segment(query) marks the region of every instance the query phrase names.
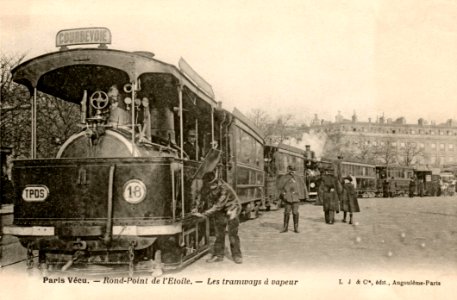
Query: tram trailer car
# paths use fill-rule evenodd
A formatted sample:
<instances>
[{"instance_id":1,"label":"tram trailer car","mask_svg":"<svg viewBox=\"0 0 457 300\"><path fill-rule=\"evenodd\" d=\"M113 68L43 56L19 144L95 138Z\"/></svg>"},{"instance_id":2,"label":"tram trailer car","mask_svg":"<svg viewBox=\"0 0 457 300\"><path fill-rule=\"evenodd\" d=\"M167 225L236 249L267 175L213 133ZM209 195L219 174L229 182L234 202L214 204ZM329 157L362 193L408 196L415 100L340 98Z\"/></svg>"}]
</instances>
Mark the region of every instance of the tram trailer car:
<instances>
[{"instance_id":1,"label":"tram trailer car","mask_svg":"<svg viewBox=\"0 0 457 300\"><path fill-rule=\"evenodd\" d=\"M409 185L411 178L413 178L415 173L414 168L410 167L398 166L376 166L376 171L377 183L376 185L377 195L383 197L386 191L390 193L390 185L394 184L395 190L393 196L409 196Z\"/></svg>"},{"instance_id":2,"label":"tram trailer car","mask_svg":"<svg viewBox=\"0 0 457 300\"><path fill-rule=\"evenodd\" d=\"M237 153L228 149L230 132L240 132L237 118L220 108L209 85L182 59L178 67L156 60L151 52L130 52L107 49L106 44L112 34L105 28L87 28L61 31L56 37L60 51L43 55L25 62L12 70L13 81L29 88L32 100L32 159L15 160L12 173L15 190L14 224L4 228L4 233L17 236L27 251L27 266L34 267L34 251L38 252L40 266L43 270L54 269L67 270L73 265L84 267L103 264L107 266L122 265L131 275L135 272L161 273L163 269L179 268L197 259L209 250L209 219L195 217L191 212L195 207L206 208L205 199L199 199L203 174L215 169L222 153L225 175L235 183L238 167L233 168ZM40 91L81 107L80 131L64 142L55 159L36 158L36 99ZM69 49L62 35L91 33L96 31L98 37L105 37L98 48L83 48ZM191 129L196 131L195 154L190 155L184 150L185 136ZM256 193L249 189L244 201L246 207L250 197L260 199L263 183L255 185ZM253 172L260 183L264 175L260 172ZM261 170L261 158L254 170Z\"/></svg>"},{"instance_id":3,"label":"tram trailer car","mask_svg":"<svg viewBox=\"0 0 457 300\"><path fill-rule=\"evenodd\" d=\"M287 173L287 167L290 165L295 167L295 173L298 179L298 183L300 187L299 192L299 198L303 200L306 198L306 190L305 161L304 150L299 148L283 144L275 145L271 144L267 144L264 149L265 167L265 201L263 206L268 210L272 209L274 210L279 208L281 204L279 186L280 178Z\"/></svg>"},{"instance_id":4,"label":"tram trailer car","mask_svg":"<svg viewBox=\"0 0 457 300\"><path fill-rule=\"evenodd\" d=\"M317 197L317 193L320 185L320 176L326 169L330 169L334 172L335 176L343 178L347 176L351 176L356 180L355 184L358 197L364 198L375 197L376 195L376 177L375 166L370 164L340 160L332 160L324 158L317 163L318 167L310 172L308 176L310 197L316 195L316 205L323 205ZM338 164L340 169L341 174L337 174Z\"/></svg>"},{"instance_id":5,"label":"tram trailer car","mask_svg":"<svg viewBox=\"0 0 457 300\"><path fill-rule=\"evenodd\" d=\"M341 162L342 174L343 177L350 176L354 177L356 181L356 189L358 197L363 198L370 198L376 196L376 170L375 165L368 164L364 163L345 161Z\"/></svg>"}]
</instances>

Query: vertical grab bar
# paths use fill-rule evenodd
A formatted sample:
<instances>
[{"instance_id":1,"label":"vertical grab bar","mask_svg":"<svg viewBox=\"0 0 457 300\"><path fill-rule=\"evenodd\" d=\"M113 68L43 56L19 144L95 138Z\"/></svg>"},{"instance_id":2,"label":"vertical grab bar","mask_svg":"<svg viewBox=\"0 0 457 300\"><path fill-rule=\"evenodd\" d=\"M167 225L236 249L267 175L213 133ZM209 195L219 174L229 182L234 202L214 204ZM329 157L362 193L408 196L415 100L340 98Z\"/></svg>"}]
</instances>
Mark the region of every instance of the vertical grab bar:
<instances>
[{"instance_id":1,"label":"vertical grab bar","mask_svg":"<svg viewBox=\"0 0 457 300\"><path fill-rule=\"evenodd\" d=\"M109 244L110 243L112 239L113 217L113 191L114 177L115 165L111 165L110 168L109 173L108 194L107 213L106 228L103 240L105 244Z\"/></svg>"}]
</instances>

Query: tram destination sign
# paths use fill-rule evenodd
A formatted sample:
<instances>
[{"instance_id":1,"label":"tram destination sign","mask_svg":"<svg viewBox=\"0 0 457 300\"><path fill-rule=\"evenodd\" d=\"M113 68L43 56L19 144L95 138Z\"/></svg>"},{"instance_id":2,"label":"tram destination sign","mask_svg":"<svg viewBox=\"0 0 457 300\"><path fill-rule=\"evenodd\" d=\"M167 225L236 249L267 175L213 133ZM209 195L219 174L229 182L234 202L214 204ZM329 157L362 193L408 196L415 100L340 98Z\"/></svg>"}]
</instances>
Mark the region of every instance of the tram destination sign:
<instances>
[{"instance_id":1,"label":"tram destination sign","mask_svg":"<svg viewBox=\"0 0 457 300\"><path fill-rule=\"evenodd\" d=\"M95 44L99 44L103 45L107 44L111 44L111 34L110 30L104 27L94 27L90 28L84 28L68 29L59 31L56 36L56 47L64 47L72 45Z\"/></svg>"}]
</instances>

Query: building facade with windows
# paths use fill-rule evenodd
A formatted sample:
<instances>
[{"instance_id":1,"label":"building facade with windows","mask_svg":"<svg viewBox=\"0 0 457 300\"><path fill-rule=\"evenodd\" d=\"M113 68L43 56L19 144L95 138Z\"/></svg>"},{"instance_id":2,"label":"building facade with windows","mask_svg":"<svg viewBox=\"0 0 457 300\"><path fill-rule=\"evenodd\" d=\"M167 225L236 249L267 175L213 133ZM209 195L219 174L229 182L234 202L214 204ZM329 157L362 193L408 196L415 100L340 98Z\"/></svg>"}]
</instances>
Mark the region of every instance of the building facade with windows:
<instances>
[{"instance_id":1,"label":"building facade with windows","mask_svg":"<svg viewBox=\"0 0 457 300\"><path fill-rule=\"evenodd\" d=\"M422 118L418 120L417 124L407 124L405 118L402 117L395 120L380 117L374 123L370 120L367 122L359 122L355 113L350 120L344 119L340 114L335 118L335 122L328 122L318 119L316 114L308 130L312 134L320 134L324 133L328 136L339 134L344 141L351 143L356 147L362 145L375 147L384 145L388 143L396 150L397 162L400 164L406 160L408 155L414 156L411 165L420 166L440 167L447 164L457 164L457 122L451 119L442 124L428 123Z\"/></svg>"}]
</instances>

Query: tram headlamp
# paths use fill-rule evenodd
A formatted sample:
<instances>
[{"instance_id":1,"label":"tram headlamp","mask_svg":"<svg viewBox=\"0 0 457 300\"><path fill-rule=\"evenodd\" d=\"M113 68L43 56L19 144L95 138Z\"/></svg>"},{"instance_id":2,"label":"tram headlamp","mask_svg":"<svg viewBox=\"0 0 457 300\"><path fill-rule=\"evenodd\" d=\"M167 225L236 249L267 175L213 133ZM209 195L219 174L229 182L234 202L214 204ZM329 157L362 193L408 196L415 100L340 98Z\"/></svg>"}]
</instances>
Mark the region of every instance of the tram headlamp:
<instances>
[{"instance_id":1,"label":"tram headlamp","mask_svg":"<svg viewBox=\"0 0 457 300\"><path fill-rule=\"evenodd\" d=\"M311 184L310 182L310 187L313 188L315 187L315 183L313 181Z\"/></svg>"},{"instance_id":2,"label":"tram headlamp","mask_svg":"<svg viewBox=\"0 0 457 300\"><path fill-rule=\"evenodd\" d=\"M144 199L146 195L147 190L145 185L141 180L137 179L131 179L124 184L123 192L123 196L124 200L132 204L136 204L142 202Z\"/></svg>"},{"instance_id":3,"label":"tram headlamp","mask_svg":"<svg viewBox=\"0 0 457 300\"><path fill-rule=\"evenodd\" d=\"M124 85L123 89L125 93L131 93L133 89L133 85L129 83L128 83Z\"/></svg>"}]
</instances>

